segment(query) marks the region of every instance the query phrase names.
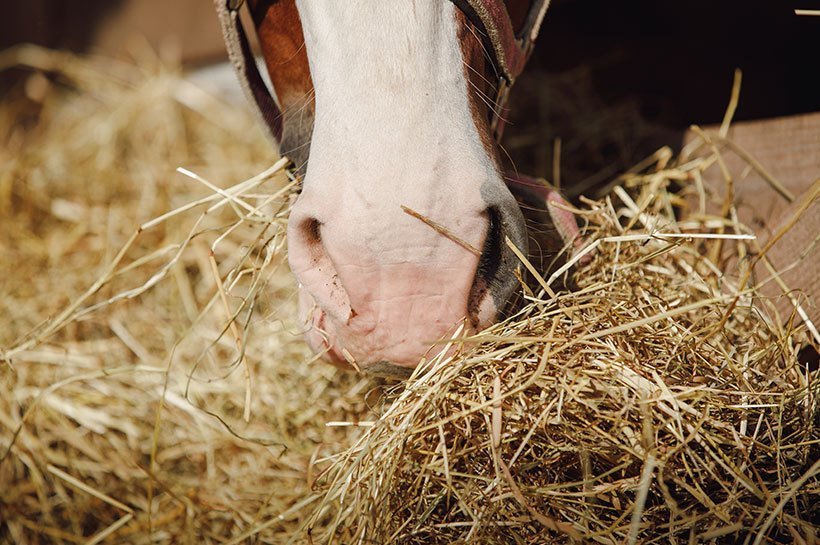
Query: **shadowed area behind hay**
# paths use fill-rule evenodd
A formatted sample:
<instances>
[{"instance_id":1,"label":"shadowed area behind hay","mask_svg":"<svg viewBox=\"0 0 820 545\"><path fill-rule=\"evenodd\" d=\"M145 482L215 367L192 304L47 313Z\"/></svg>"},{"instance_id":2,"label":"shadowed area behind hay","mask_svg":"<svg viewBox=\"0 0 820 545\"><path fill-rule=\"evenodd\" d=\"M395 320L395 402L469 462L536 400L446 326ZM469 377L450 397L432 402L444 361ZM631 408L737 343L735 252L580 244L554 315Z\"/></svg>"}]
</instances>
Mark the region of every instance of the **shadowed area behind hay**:
<instances>
[{"instance_id":1,"label":"shadowed area behind hay","mask_svg":"<svg viewBox=\"0 0 820 545\"><path fill-rule=\"evenodd\" d=\"M696 541L812 542L818 501L817 371L808 374L795 355L807 332L776 327L771 306L740 281L742 270L723 270L703 257L718 240L659 237L657 232L746 233L744 228L716 218L681 225L671 212L681 199L668 191L673 180L695 190L688 173L714 167L714 157L675 163L662 151L640 176L629 176L605 202L588 202L581 212L590 240L601 240L574 293L530 294L530 305L511 320L465 341L454 361L434 360L403 388L382 391L379 383L314 362L301 338L292 279L284 261L284 228L294 187L250 118L213 100L150 55L135 64L119 64L26 48L0 55L0 68L19 63L39 69L0 108L0 379L0 541L18 543L176 543L391 542L562 543L578 533L602 543ZM723 241L737 252L755 252L755 241ZM196 174L174 173L179 165Z\"/></svg>"}]
</instances>

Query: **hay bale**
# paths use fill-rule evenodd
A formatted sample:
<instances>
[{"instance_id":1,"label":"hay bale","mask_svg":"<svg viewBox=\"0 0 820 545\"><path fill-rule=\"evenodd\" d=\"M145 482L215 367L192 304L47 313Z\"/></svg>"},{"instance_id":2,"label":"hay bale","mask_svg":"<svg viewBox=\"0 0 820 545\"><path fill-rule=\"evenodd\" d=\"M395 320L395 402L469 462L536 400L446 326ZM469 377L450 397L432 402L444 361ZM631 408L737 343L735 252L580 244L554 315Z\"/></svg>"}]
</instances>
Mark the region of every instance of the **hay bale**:
<instances>
[{"instance_id":1,"label":"hay bale","mask_svg":"<svg viewBox=\"0 0 820 545\"><path fill-rule=\"evenodd\" d=\"M457 353L429 361L407 382L383 391L384 384L317 364L301 340L293 283L284 261L286 220L295 187L247 116L225 108L150 56L130 65L27 48L0 55L0 68L16 62L38 69L16 99L0 104L4 159L0 164L0 336L0 540L21 543L432 543L563 543L575 538L598 542L816 542L818 511L818 372L800 364L798 349L807 342L806 326L784 322L747 273L756 243L731 216L678 221L673 212L685 191L698 191L702 172L716 164L714 155L677 164L664 149L638 173L616 180L611 196L580 209L593 259L574 275L579 289L552 297L530 291L526 306L512 318L472 337L454 337ZM728 248L738 260L717 259Z\"/></svg>"}]
</instances>

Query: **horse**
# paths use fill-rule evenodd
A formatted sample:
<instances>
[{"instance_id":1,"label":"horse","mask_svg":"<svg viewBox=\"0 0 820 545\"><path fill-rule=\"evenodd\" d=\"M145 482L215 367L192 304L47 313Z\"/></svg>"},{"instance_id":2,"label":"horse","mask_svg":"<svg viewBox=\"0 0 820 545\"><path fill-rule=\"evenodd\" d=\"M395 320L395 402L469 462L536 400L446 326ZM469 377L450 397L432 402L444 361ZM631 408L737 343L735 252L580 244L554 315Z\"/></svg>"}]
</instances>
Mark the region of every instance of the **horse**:
<instances>
[{"instance_id":1,"label":"horse","mask_svg":"<svg viewBox=\"0 0 820 545\"><path fill-rule=\"evenodd\" d=\"M258 72L239 13L243 0L215 0L230 56L246 92L273 140L304 177L288 221L288 261L298 283L300 313L308 326L307 343L334 364L383 375L406 376L424 358L433 356L440 342L458 331L474 332L497 321L511 308L522 277L522 265L517 253L527 254L531 241L544 246L543 237L528 235L522 207L545 209L559 236L551 247L579 241L577 223L558 192L527 177L504 175L498 142L503 128L507 93L526 63L547 8L548 0L344 0L248 0L248 6L273 90L267 88Z\"/></svg>"}]
</instances>

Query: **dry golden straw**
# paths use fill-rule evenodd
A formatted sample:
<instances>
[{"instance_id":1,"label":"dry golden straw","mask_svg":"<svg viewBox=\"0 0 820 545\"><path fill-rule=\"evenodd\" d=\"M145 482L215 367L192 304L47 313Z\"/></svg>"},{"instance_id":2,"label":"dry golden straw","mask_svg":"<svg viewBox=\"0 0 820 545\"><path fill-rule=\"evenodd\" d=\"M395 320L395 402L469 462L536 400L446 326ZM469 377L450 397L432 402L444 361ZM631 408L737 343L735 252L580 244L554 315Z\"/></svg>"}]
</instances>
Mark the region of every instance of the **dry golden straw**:
<instances>
[{"instance_id":1,"label":"dry golden straw","mask_svg":"<svg viewBox=\"0 0 820 545\"><path fill-rule=\"evenodd\" d=\"M754 243L754 238L742 232L713 235L706 231L691 232L665 213L679 195L666 191L672 177L661 171L634 177L630 182L635 199L620 191L627 203L613 197L590 205L585 216L595 252L593 262L576 273L577 292L531 298L528 306L508 321L461 340L462 352L420 368L366 434L350 449L333 457L324 480L325 497L307 524L316 542L439 543L559 543L576 540L601 543L814 542L820 510L820 475L818 421L818 373L800 365L796 350L807 338L806 328L786 330L767 318L767 302L759 299L740 271L722 270L708 259L708 244L716 240ZM625 233L623 227L637 218L640 225Z\"/></svg>"},{"instance_id":2,"label":"dry golden straw","mask_svg":"<svg viewBox=\"0 0 820 545\"><path fill-rule=\"evenodd\" d=\"M33 544L280 543L817 543L820 532L820 435L818 431L818 372L802 364L797 351L812 340L807 326L781 320L757 288L772 279L751 277L748 258L762 251L750 230L734 221L730 201L723 216L675 217L687 192L702 206L713 197L702 181L705 170L722 166L721 153L743 153L721 138L698 142L711 152L697 159L676 159L664 148L613 183L610 196L580 207L587 247L556 272L538 271L521 309L507 321L470 336L459 330L445 345L458 348L425 362L406 383L390 384L318 363L303 344L292 279L286 267L285 225L298 182L284 170L248 117L217 102L147 51L132 64L81 58L31 47L0 53L0 68L22 65L27 79L0 106L0 429L0 542ZM575 269L572 292L552 283Z\"/></svg>"}]
</instances>

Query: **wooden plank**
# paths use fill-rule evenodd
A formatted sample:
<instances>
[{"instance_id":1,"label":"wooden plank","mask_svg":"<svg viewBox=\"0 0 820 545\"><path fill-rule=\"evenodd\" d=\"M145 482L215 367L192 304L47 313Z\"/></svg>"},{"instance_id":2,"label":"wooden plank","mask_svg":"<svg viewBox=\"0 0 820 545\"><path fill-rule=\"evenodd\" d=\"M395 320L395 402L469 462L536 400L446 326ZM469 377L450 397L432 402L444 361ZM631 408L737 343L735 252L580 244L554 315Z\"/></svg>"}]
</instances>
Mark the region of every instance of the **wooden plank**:
<instances>
[{"instance_id":1,"label":"wooden plank","mask_svg":"<svg viewBox=\"0 0 820 545\"><path fill-rule=\"evenodd\" d=\"M774 267L779 271L787 290L770 281L763 291L763 295L775 298L777 309L785 320L795 309L784 290L795 296L815 327L820 326L820 283L817 278L820 267L820 201L817 197L820 175L820 112L774 119L737 123L729 130L728 137L741 154L726 142L717 142L718 147L729 171L734 177L734 202L740 221L757 231L761 247L782 230L782 237L773 244L767 255ZM721 195L725 195L726 183L718 165L714 165L705 174L704 180L706 187ZM772 272L763 263L754 269L758 280L770 277ZM744 152L757 161L767 174L753 168L740 156ZM773 188L767 177L783 185L792 199ZM719 126L704 127L706 134L719 140ZM720 214L718 201L707 204L707 214ZM691 129L684 137L687 144L699 137ZM697 210L696 197L689 201L690 211ZM804 210L797 221L793 221L796 212Z\"/></svg>"},{"instance_id":2,"label":"wooden plank","mask_svg":"<svg viewBox=\"0 0 820 545\"><path fill-rule=\"evenodd\" d=\"M729 130L728 138L762 165L772 176L786 187L795 197L805 192L820 175L820 112L756 121L735 123ZM765 233L770 234L776 220L789 204L765 179L725 144L717 144L722 156L730 172L734 174L735 194L734 201L741 221L752 227L764 229ZM719 168L715 165L706 172L705 181L708 186L722 194L726 186ZM719 126L705 126L703 132L713 137L719 134ZM685 136L685 143L689 143L698 136L690 129ZM715 214L718 210L713 207L708 211Z\"/></svg>"}]
</instances>

